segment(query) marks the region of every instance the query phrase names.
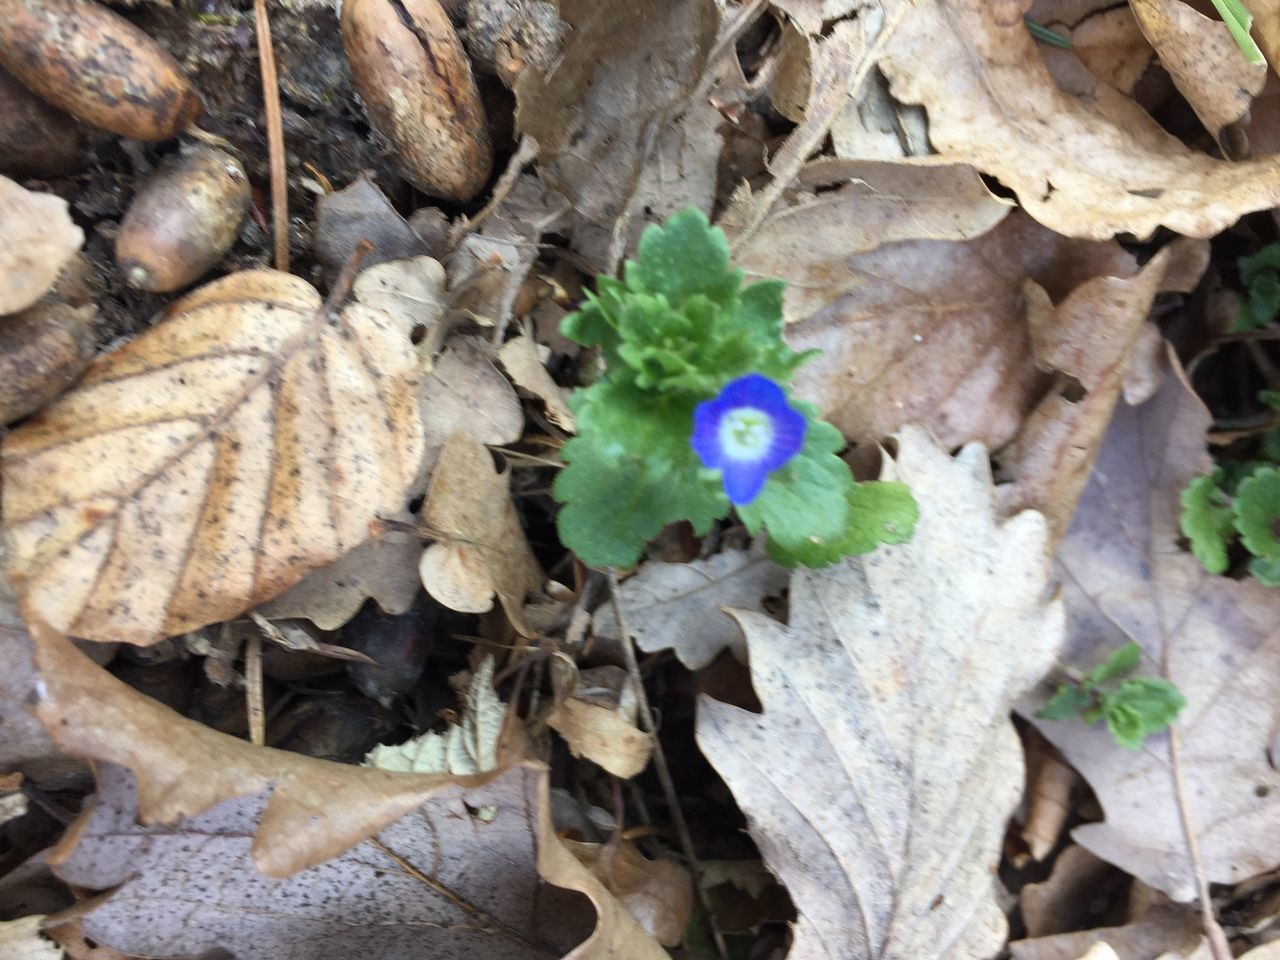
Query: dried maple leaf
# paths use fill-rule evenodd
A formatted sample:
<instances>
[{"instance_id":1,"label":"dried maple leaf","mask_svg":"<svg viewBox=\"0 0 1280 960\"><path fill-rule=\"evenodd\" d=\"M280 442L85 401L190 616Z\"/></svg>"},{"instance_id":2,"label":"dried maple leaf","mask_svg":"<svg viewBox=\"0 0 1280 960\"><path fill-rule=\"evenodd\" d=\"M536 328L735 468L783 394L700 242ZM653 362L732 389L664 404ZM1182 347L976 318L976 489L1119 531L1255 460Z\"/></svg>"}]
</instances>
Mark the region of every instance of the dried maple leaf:
<instances>
[{"instance_id":1,"label":"dried maple leaf","mask_svg":"<svg viewBox=\"0 0 1280 960\"><path fill-rule=\"evenodd\" d=\"M238 615L365 541L373 517L402 507L422 456L423 442L417 404L418 372L412 345L390 318L358 303L333 316L305 280L263 269L235 274L193 292L169 308L167 319L134 341L96 360L75 389L9 434L0 453L5 531L11 554L10 572L28 614L83 637L143 644Z\"/></svg>"},{"instance_id":2,"label":"dried maple leaf","mask_svg":"<svg viewBox=\"0 0 1280 960\"><path fill-rule=\"evenodd\" d=\"M550 825L546 767L525 763L482 778L403 774L334 763L253 745L202 727L130 688L95 665L58 633L35 622L36 661L44 687L34 709L61 749L102 762L101 804L65 836L56 856L66 877L75 875L88 885L129 883L84 920L86 931L132 953L195 954L209 941L237 944L240 957L347 957L370 941L384 945L383 956L421 956L423 937L433 937L444 955L542 958L572 929L588 936L565 960L664 960L665 955L599 882L559 844ZM200 923L183 922L191 911L200 912ZM210 875L220 879L211 895Z\"/></svg>"},{"instance_id":3,"label":"dried maple leaf","mask_svg":"<svg viewBox=\"0 0 1280 960\"><path fill-rule=\"evenodd\" d=\"M628 628L640 648L649 653L671 648L684 665L693 671L708 666L723 649L730 649L740 661L746 662L746 646L740 630L725 609L762 610L763 598L783 593L790 575L760 551L728 550L705 559L686 563L644 563L636 574L621 583L619 596ZM592 627L597 636L608 638L620 637L614 605L605 603L595 613Z\"/></svg>"},{"instance_id":4,"label":"dried maple leaf","mask_svg":"<svg viewBox=\"0 0 1280 960\"><path fill-rule=\"evenodd\" d=\"M1178 720L1181 775L1185 781L1187 829L1195 831L1209 882L1235 883L1280 865L1280 775L1267 759L1276 726L1272 693L1280 684L1280 595L1252 580L1238 581L1206 573L1197 560L1179 547L1179 494L1190 478L1211 468L1204 442L1210 416L1181 378L1171 375L1156 396L1138 408L1122 404L1117 410L1058 557L1069 623L1063 662L1089 668L1130 639L1143 647L1143 674L1162 674L1178 687L1188 701ZM1168 734L1149 737L1138 754L1117 748L1106 729L1075 722L1036 721L1040 729L1089 782L1104 809L1105 821L1075 828L1072 835L1079 844L1180 901L1195 898L1196 888L1177 801Z\"/></svg>"},{"instance_id":5,"label":"dried maple leaf","mask_svg":"<svg viewBox=\"0 0 1280 960\"><path fill-rule=\"evenodd\" d=\"M738 614L750 648L751 678L764 709L762 715L704 698L698 705L697 736L700 747L731 788L771 871L785 883L800 915L789 960L879 958L987 958L1003 945L1006 923L995 894L994 875L1008 816L1017 802L1023 781L1021 748L1007 715L1011 705L1052 663L1063 631L1061 604L1047 598L1050 571L1045 518L1030 511L1000 522L985 451L973 444L952 460L921 428L903 430L896 463L885 472L909 485L921 508L913 540L824 570L798 571L792 577L788 626L756 613Z\"/></svg>"},{"instance_id":6,"label":"dried maple leaf","mask_svg":"<svg viewBox=\"0 0 1280 960\"><path fill-rule=\"evenodd\" d=\"M1161 224L1188 236L1211 237L1247 213L1280 204L1280 158L1231 163L1191 151L1160 129L1130 98L1099 86L1084 97L1064 91L1047 69L1040 50L1023 23L1023 0L919 0L887 42L878 63L890 80L895 98L928 109L930 141L944 160L969 163L1013 189L1026 212L1051 229L1063 235L1104 239L1123 232L1146 238Z\"/></svg>"},{"instance_id":7,"label":"dried maple leaf","mask_svg":"<svg viewBox=\"0 0 1280 960\"><path fill-rule=\"evenodd\" d=\"M56 195L29 191L7 178L0 175L0 316L19 312L36 303L54 283L63 268L84 242L84 233L70 218L67 202Z\"/></svg>"}]
</instances>

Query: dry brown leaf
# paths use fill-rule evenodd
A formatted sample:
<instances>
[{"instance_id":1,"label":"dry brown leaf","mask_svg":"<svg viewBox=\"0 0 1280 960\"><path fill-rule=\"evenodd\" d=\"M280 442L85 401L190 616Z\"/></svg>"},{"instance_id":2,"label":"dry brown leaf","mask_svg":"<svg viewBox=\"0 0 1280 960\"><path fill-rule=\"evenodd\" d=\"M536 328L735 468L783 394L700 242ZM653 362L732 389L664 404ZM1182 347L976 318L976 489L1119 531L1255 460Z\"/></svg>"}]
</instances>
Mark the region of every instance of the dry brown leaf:
<instances>
[{"instance_id":1,"label":"dry brown leaf","mask_svg":"<svg viewBox=\"0 0 1280 960\"><path fill-rule=\"evenodd\" d=\"M820 32L824 22L845 17L856 9L867 6L867 0L770 0L771 6L782 11L808 33L816 34Z\"/></svg>"},{"instance_id":2,"label":"dry brown leaf","mask_svg":"<svg viewBox=\"0 0 1280 960\"><path fill-rule=\"evenodd\" d=\"M35 304L54 284L63 268L84 243L84 233L70 218L66 201L52 194L29 191L6 177L0 176L0 317L21 311Z\"/></svg>"},{"instance_id":3,"label":"dry brown leaf","mask_svg":"<svg viewBox=\"0 0 1280 960\"><path fill-rule=\"evenodd\" d=\"M445 606L461 612L482 613L492 609L495 593L512 625L524 636L531 635L521 612L527 595L539 591L544 577L525 536L509 492L509 473L498 472L487 448L467 433L456 433L448 438L440 455L422 511L423 521L440 536L421 556L418 572L429 594Z\"/></svg>"},{"instance_id":4,"label":"dry brown leaf","mask_svg":"<svg viewBox=\"0 0 1280 960\"><path fill-rule=\"evenodd\" d=\"M1135 103L1112 88L1094 90L1088 98L1065 92L1048 72L1040 49L1023 24L1021 3L1010 0L919 0L888 42L878 64L890 79L896 99L927 107L930 140L944 161L971 164L1013 190L1028 213L1052 230L1070 236L1106 239L1123 232L1146 238L1161 224L1188 236L1211 237L1246 213L1280 204L1280 158L1231 164L1191 151L1157 128Z\"/></svg>"},{"instance_id":5,"label":"dry brown leaf","mask_svg":"<svg viewBox=\"0 0 1280 960\"><path fill-rule=\"evenodd\" d=\"M423 466L429 470L434 464L447 439L456 432L465 432L479 442L492 445L511 443L519 439L524 429L524 414L515 390L494 364L483 342L473 338L455 337L447 345L423 379L421 391L421 408L427 448Z\"/></svg>"},{"instance_id":6,"label":"dry brown leaf","mask_svg":"<svg viewBox=\"0 0 1280 960\"><path fill-rule=\"evenodd\" d=\"M330 565L313 571L283 594L257 607L257 612L270 620L306 618L323 630L336 630L355 616L368 598L374 599L383 612L395 616L408 611L422 584L416 566L423 550L421 536L403 530L387 529L361 544ZM413 523L417 518L406 511L396 511L384 518L393 522Z\"/></svg>"},{"instance_id":7,"label":"dry brown leaf","mask_svg":"<svg viewBox=\"0 0 1280 960\"><path fill-rule=\"evenodd\" d=\"M433 341L440 336L445 305L444 291L445 275L443 265L429 256L418 256L411 259L390 261L364 269L355 279L352 292L360 302L383 312L394 321L405 336L412 336L415 343L421 340Z\"/></svg>"},{"instance_id":8,"label":"dry brown leaf","mask_svg":"<svg viewBox=\"0 0 1280 960\"><path fill-rule=\"evenodd\" d=\"M565 960L664 960L665 956L609 894L555 839L549 824L546 769L532 763L510 768L503 775L463 778L401 774L339 764L247 744L179 716L96 667L57 633L39 623L33 625L43 695L35 709L62 749L131 770L137 787L137 806L115 809L121 827L114 834L183 836L183 818L240 819L224 865L235 874L218 891L232 898L251 888L262 896L244 901L261 906L275 892L296 890L286 878L316 867L327 877L325 862L340 855L346 864L355 860L366 884L403 884L407 872L393 861L381 878L368 868L369 858L383 852L366 840L377 833L387 850L423 844L426 815L448 812L439 835L470 847L434 847L434 854L412 857L424 876L436 876L436 866L482 878L519 874L509 866L513 858L536 869L545 883L585 894L597 913L593 934ZM208 884L198 871L187 870L182 860L190 857L190 841L185 855L163 858L161 874L136 869L109 854L100 862L121 880L133 873L142 890L166 875L183 875L198 884ZM160 936L159 921L176 921L173 890L162 885L154 909L132 933L139 937ZM382 899L370 896L368 886L350 889L349 907L355 920L367 919ZM285 923L277 946L306 951L297 956L318 957L325 938L298 941ZM59 851L67 870L76 868L78 830L72 828ZM437 908L453 903L466 919L469 913L437 885L429 902ZM464 807L469 797L478 811L497 807L491 823L477 822ZM188 895L188 903L217 911L206 888ZM493 911L527 909L527 903L517 896L495 903ZM551 892L531 875L522 878L527 888ZM416 939L428 934L422 925L399 931ZM490 839L481 830L495 825L507 839ZM425 885L415 880L413 902L423 902ZM241 909L232 924L242 929L249 918ZM195 939L200 931L183 926L181 935ZM146 843L133 845L134 852L146 858ZM453 932L462 937L470 928L464 923ZM287 956L271 951L241 956ZM194 845L212 847L204 835ZM128 912L128 892L118 904ZM129 786L123 777L111 791Z\"/></svg>"},{"instance_id":9,"label":"dry brown leaf","mask_svg":"<svg viewBox=\"0 0 1280 960\"><path fill-rule=\"evenodd\" d=\"M638 698L630 679L621 668L611 665L579 671L565 658L556 660L553 675L557 697L545 721L564 738L574 756L587 757L618 778L629 779L640 773L647 765L654 749L652 738L637 727Z\"/></svg>"},{"instance_id":10,"label":"dry brown leaf","mask_svg":"<svg viewBox=\"0 0 1280 960\"><path fill-rule=\"evenodd\" d=\"M833 151L837 157L844 159L881 160L898 160L904 157L928 155L931 151L928 142L926 114L921 108L897 103L889 94L887 81L879 70L871 70L862 85L847 101L831 127Z\"/></svg>"},{"instance_id":11,"label":"dry brown leaf","mask_svg":"<svg viewBox=\"0 0 1280 960\"><path fill-rule=\"evenodd\" d=\"M1182 0L1131 0L1130 6L1141 28L1159 55L1161 63L1208 131L1216 138L1224 127L1239 121L1247 115L1253 97L1261 91L1268 74L1266 63L1249 63L1224 22L1206 17Z\"/></svg>"},{"instance_id":12,"label":"dry brown leaf","mask_svg":"<svg viewBox=\"0 0 1280 960\"><path fill-rule=\"evenodd\" d=\"M1189 828L1197 834L1201 856L1209 882L1234 883L1280 865L1280 775L1267 759L1275 725L1272 693L1280 684L1280 596L1255 582L1211 576L1178 544L1179 493L1191 477L1211 468L1204 441L1209 415L1181 378L1171 375L1157 395L1141 407L1119 406L1058 557L1070 625L1062 662L1089 668L1132 638L1145 652L1140 674L1167 676L1188 701L1178 721ZM1179 901L1195 898L1196 889L1175 794L1167 733L1149 738L1138 753L1117 749L1106 729L1075 722L1036 721L1041 731L1088 780L1103 808L1107 820L1074 829L1075 841Z\"/></svg>"},{"instance_id":13,"label":"dry brown leaf","mask_svg":"<svg viewBox=\"0 0 1280 960\"><path fill-rule=\"evenodd\" d=\"M1007 716L1011 703L1051 666L1062 634L1062 605L1047 599L1050 573L1045 519L1032 511L999 521L986 451L972 444L953 459L918 427L900 433L898 459L885 473L908 484L921 507L913 540L827 569L793 573L788 627L757 613L737 614L750 646L752 680L764 709L760 715L704 698L698 705L697 740L744 810L767 865L786 885L800 915L789 960L872 956L917 960L991 957L1005 941L1006 921L995 896L994 873L1006 824L1022 790L1022 750Z\"/></svg>"},{"instance_id":14,"label":"dry brown leaf","mask_svg":"<svg viewBox=\"0 0 1280 960\"><path fill-rule=\"evenodd\" d=\"M1122 926L1098 928L1055 934L1039 938L1012 941L1008 946L1013 960L1080 960L1099 944L1104 944L1123 960L1190 960L1192 954L1204 941L1199 915L1195 911L1174 906L1164 906L1153 909L1140 919Z\"/></svg>"},{"instance_id":15,"label":"dry brown leaf","mask_svg":"<svg viewBox=\"0 0 1280 960\"><path fill-rule=\"evenodd\" d=\"M7 960L62 960L64 953L58 946L41 935L41 926L46 917L35 915L12 920L0 921L0 956Z\"/></svg>"},{"instance_id":16,"label":"dry brown leaf","mask_svg":"<svg viewBox=\"0 0 1280 960\"><path fill-rule=\"evenodd\" d=\"M429 252L423 240L418 236L367 174L363 174L343 189L326 194L317 201L313 244L317 258L330 277L336 277L351 259L358 245L366 240L372 247L361 261L367 269L385 262L407 259Z\"/></svg>"},{"instance_id":17,"label":"dry brown leaf","mask_svg":"<svg viewBox=\"0 0 1280 960\"><path fill-rule=\"evenodd\" d=\"M1125 94L1130 94L1149 66L1154 53L1139 25L1131 7L1108 5L1075 24L1069 33L1073 51L1083 64L1100 80Z\"/></svg>"},{"instance_id":18,"label":"dry brown leaf","mask_svg":"<svg viewBox=\"0 0 1280 960\"><path fill-rule=\"evenodd\" d=\"M93 363L77 387L5 437L2 454L4 523L11 556L10 573L27 612L80 637L145 644L236 615L283 590L366 540L371 518L403 507L424 450L416 397L418 373L412 346L384 314L356 303L331 318L311 285L288 274L262 270L235 274L191 293L170 308L167 321Z\"/></svg>"},{"instance_id":19,"label":"dry brown leaf","mask_svg":"<svg viewBox=\"0 0 1280 960\"><path fill-rule=\"evenodd\" d=\"M538 344L530 334L524 333L502 344L497 357L515 384L544 402L549 418L556 424L571 432L575 429L573 416L567 405L566 391L552 380L539 354Z\"/></svg>"},{"instance_id":20,"label":"dry brown leaf","mask_svg":"<svg viewBox=\"0 0 1280 960\"><path fill-rule=\"evenodd\" d=\"M649 861L630 840L602 844L565 840L564 844L614 895L646 932L664 946L677 947L683 942L693 907L694 885L690 872L672 859L664 858Z\"/></svg>"},{"instance_id":21,"label":"dry brown leaf","mask_svg":"<svg viewBox=\"0 0 1280 960\"><path fill-rule=\"evenodd\" d=\"M1079 775L1041 738L1033 734L1024 739L1028 769L1026 807L1026 814L1021 831L1021 837L1027 848L1027 853L1031 860L1042 861L1055 849L1072 812L1072 794L1081 782ZM1014 859L1015 865L1022 866L1018 859Z\"/></svg>"},{"instance_id":22,"label":"dry brown leaf","mask_svg":"<svg viewBox=\"0 0 1280 960\"><path fill-rule=\"evenodd\" d=\"M1102 889L1102 884L1109 878L1118 879L1122 876L1114 867L1095 857L1082 847L1072 844L1063 849L1054 861L1051 875L1043 882L1026 884L1019 893L1019 905L1026 929L1026 937L1034 939L1088 927L1095 919L1091 912Z\"/></svg>"},{"instance_id":23,"label":"dry brown leaf","mask_svg":"<svg viewBox=\"0 0 1280 960\"><path fill-rule=\"evenodd\" d=\"M780 595L785 589L790 575L760 551L727 550L709 558L685 563L647 563L620 585L619 598L629 631L641 649L650 653L672 648L682 663L692 671L708 666L725 648L746 663L746 646L742 633L725 609L762 611L765 597ZM620 634L613 603L602 604L593 617L593 631L598 637L617 639Z\"/></svg>"},{"instance_id":24,"label":"dry brown leaf","mask_svg":"<svg viewBox=\"0 0 1280 960\"><path fill-rule=\"evenodd\" d=\"M1249 0L1247 8L1254 16L1254 25L1253 34L1273 70L1280 71L1280 0Z\"/></svg>"}]
</instances>

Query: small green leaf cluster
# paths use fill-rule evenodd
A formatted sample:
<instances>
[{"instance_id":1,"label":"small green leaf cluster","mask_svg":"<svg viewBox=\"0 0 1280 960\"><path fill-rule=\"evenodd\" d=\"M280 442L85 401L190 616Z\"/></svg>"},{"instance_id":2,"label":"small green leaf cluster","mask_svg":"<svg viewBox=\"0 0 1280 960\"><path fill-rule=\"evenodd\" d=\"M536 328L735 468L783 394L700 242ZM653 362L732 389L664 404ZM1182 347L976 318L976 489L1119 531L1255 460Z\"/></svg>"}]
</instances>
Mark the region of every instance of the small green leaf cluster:
<instances>
[{"instance_id":1,"label":"small green leaf cluster","mask_svg":"<svg viewBox=\"0 0 1280 960\"><path fill-rule=\"evenodd\" d=\"M1195 556L1211 574L1225 573L1229 565L1228 549L1237 541L1250 553L1249 572L1266 586L1280 586L1280 476L1280 469L1270 464L1252 462L1245 464L1230 464L1232 471L1221 465L1211 474L1194 478L1182 492L1180 526Z\"/></svg>"},{"instance_id":2,"label":"small green leaf cluster","mask_svg":"<svg viewBox=\"0 0 1280 960\"><path fill-rule=\"evenodd\" d=\"M1104 719L1117 745L1131 750L1139 749L1146 737L1168 728L1185 704L1185 699L1173 684L1161 678L1128 676L1137 668L1141 655L1140 647L1131 641L1120 648L1087 675L1076 677L1061 685L1048 702L1035 716L1047 720L1064 720L1077 716L1090 725Z\"/></svg>"},{"instance_id":3,"label":"small green leaf cluster","mask_svg":"<svg viewBox=\"0 0 1280 960\"><path fill-rule=\"evenodd\" d=\"M1280 243L1273 243L1263 247L1255 254L1239 258L1237 263L1240 279L1245 288L1233 332L1241 332L1271 327L1280 311Z\"/></svg>"},{"instance_id":4,"label":"small green leaf cluster","mask_svg":"<svg viewBox=\"0 0 1280 960\"><path fill-rule=\"evenodd\" d=\"M596 383L575 392L571 399L579 433L562 448L565 465L552 490L563 504L557 520L561 541L590 566L627 566L637 561L647 542L669 523L686 519L700 536L731 511L718 471L705 468L690 443L695 408L735 378L756 372L786 388L795 370L812 355L793 352L782 339L782 282L762 281L743 286L743 271L731 268L727 239L699 211L689 208L644 231L635 260L626 262L621 280L602 276L579 310L566 317L561 327L566 337L599 350L606 372ZM808 421L802 450L769 476L761 493L738 513L753 536L767 530L770 555L781 564L819 566L911 537L918 510L906 486L896 483L856 483L838 453L845 444L838 430L819 419L815 406L791 400Z\"/></svg>"}]
</instances>

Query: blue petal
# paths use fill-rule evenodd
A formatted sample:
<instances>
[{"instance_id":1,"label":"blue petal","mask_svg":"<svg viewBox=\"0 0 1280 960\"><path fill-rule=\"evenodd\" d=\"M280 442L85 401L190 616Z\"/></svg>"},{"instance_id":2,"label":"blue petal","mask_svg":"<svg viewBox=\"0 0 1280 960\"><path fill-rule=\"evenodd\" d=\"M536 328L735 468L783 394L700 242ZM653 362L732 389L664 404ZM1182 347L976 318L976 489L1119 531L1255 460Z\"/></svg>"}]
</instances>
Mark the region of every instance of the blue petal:
<instances>
[{"instance_id":1,"label":"blue petal","mask_svg":"<svg viewBox=\"0 0 1280 960\"><path fill-rule=\"evenodd\" d=\"M804 444L807 427L807 421L803 414L789 406L784 406L781 410L771 411L774 431L772 444L761 464L765 470L771 471L782 466L800 452Z\"/></svg>"},{"instance_id":2,"label":"blue petal","mask_svg":"<svg viewBox=\"0 0 1280 960\"><path fill-rule=\"evenodd\" d=\"M759 462L739 461L730 461L725 463L723 470L723 484L729 500L735 505L740 506L748 504L756 498L761 491L767 479L768 469Z\"/></svg>"},{"instance_id":3,"label":"blue petal","mask_svg":"<svg viewBox=\"0 0 1280 960\"><path fill-rule=\"evenodd\" d=\"M712 469L719 468L722 462L722 453L719 442L720 423L728 407L719 398L699 403L694 412L694 425L690 444L705 466Z\"/></svg>"}]
</instances>

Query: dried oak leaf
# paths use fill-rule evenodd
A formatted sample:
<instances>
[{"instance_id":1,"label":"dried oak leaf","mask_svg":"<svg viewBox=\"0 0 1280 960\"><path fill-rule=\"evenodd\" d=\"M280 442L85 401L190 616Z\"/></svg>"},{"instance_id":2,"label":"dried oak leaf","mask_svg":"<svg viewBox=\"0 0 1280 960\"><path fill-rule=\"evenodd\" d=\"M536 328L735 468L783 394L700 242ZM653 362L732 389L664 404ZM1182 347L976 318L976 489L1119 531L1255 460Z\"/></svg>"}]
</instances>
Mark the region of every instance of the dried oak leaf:
<instances>
[{"instance_id":1,"label":"dried oak leaf","mask_svg":"<svg viewBox=\"0 0 1280 960\"><path fill-rule=\"evenodd\" d=\"M483 777L401 774L329 762L245 743L181 717L96 667L57 632L38 622L32 628L44 690L35 710L63 750L101 761L100 803L67 833L55 856L64 875L98 888L129 882L84 920L86 934L134 955L199 954L208 946L226 946L242 958L342 958L368 954L368 944L377 942L379 956L558 957L559 938L591 934L565 960L665 960L665 955L606 890L559 844L550 825L546 768L528 763ZM426 952L425 937L438 947Z\"/></svg>"},{"instance_id":2,"label":"dried oak leaf","mask_svg":"<svg viewBox=\"0 0 1280 960\"><path fill-rule=\"evenodd\" d=\"M1062 604L1048 598L1050 569L1045 518L1032 511L1000 521L985 450L970 444L954 460L919 427L906 427L899 436L899 457L884 472L910 486L921 510L913 540L824 570L796 571L791 580L789 625L784 626L758 613L738 613L750 650L752 680L764 710L759 715L703 697L698 706L697 736L700 747L731 788L770 869L786 885L799 914L790 960L850 958L988 958L1004 944L1006 923L995 894L994 876L1006 823L1023 786L1022 750L1007 715L1013 702L1052 665L1062 634Z\"/></svg>"},{"instance_id":3,"label":"dried oak leaf","mask_svg":"<svg viewBox=\"0 0 1280 960\"><path fill-rule=\"evenodd\" d=\"M742 633L725 609L762 611L764 598L784 592L790 573L772 562L762 551L727 550L710 558L684 563L647 563L620 585L619 598L629 630L641 649L651 653L670 648L690 671L705 668L726 648L745 663L747 651ZM620 636L616 613L612 603L600 606L593 618L593 630L597 636L614 639Z\"/></svg>"},{"instance_id":4,"label":"dried oak leaf","mask_svg":"<svg viewBox=\"0 0 1280 960\"><path fill-rule=\"evenodd\" d=\"M286 274L259 269L232 275L191 293L168 309L167 319L136 340L96 360L75 389L6 436L0 456L5 532L11 555L11 575L28 614L81 637L143 644L235 616L365 541L370 519L402 507L424 451L417 401L418 370L412 345L388 316L356 303L334 316L307 282Z\"/></svg>"},{"instance_id":5,"label":"dried oak leaf","mask_svg":"<svg viewBox=\"0 0 1280 960\"><path fill-rule=\"evenodd\" d=\"M1069 618L1063 662L1089 668L1130 639L1143 647L1141 674L1166 676L1188 701L1177 722L1188 826L1198 837L1201 857L1209 882L1235 883L1280 865L1280 774L1267 759L1275 730L1274 691L1280 683L1280 595L1253 580L1237 581L1209 574L1179 543L1179 493L1191 478L1211 468L1205 445L1209 414L1180 377L1170 375L1157 395L1139 407L1119 405L1057 559ZM1117 749L1106 729L1072 722L1036 721L1039 728L1089 782L1103 808L1106 821L1077 827L1071 835L1081 845L1181 902L1195 898L1196 889L1175 792L1175 772L1167 733L1149 738L1138 753ZM1043 703L1044 690L1027 712Z\"/></svg>"},{"instance_id":6,"label":"dried oak leaf","mask_svg":"<svg viewBox=\"0 0 1280 960\"><path fill-rule=\"evenodd\" d=\"M54 284L63 268L84 243L84 233L70 218L66 201L52 194L29 191L6 177L0 176L0 317L21 311L35 304Z\"/></svg>"},{"instance_id":7,"label":"dried oak leaf","mask_svg":"<svg viewBox=\"0 0 1280 960\"><path fill-rule=\"evenodd\" d=\"M904 102L924 105L929 113L929 138L942 159L971 164L1015 191L1023 208L1049 228L1063 235L1105 239L1122 232L1145 238L1161 225L1192 237L1212 237L1246 213L1280 204L1280 158L1232 163L1189 150L1154 124L1135 102L1116 91L1094 90L1087 96L1072 95L1057 84L1023 21L1025 0L919 0L886 43L878 64L890 79L893 96Z\"/></svg>"},{"instance_id":8,"label":"dried oak leaf","mask_svg":"<svg viewBox=\"0 0 1280 960\"><path fill-rule=\"evenodd\" d=\"M586 757L620 779L631 779L647 766L654 749L652 737L637 727L639 700L633 684L626 672L617 666L609 665L579 671L568 657L558 656L552 660L552 679L555 696L545 722L563 737L575 757Z\"/></svg>"}]
</instances>

